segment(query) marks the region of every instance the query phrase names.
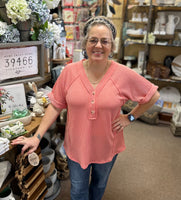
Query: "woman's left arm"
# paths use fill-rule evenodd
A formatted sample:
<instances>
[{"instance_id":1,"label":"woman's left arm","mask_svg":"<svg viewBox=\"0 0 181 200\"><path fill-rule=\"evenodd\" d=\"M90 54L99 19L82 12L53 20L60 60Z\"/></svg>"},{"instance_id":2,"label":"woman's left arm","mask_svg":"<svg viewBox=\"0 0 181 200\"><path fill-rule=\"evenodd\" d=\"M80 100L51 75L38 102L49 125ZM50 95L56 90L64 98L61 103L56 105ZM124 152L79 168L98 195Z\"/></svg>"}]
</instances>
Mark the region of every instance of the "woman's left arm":
<instances>
[{"instance_id":1,"label":"woman's left arm","mask_svg":"<svg viewBox=\"0 0 181 200\"><path fill-rule=\"evenodd\" d=\"M160 95L158 91L156 91L154 95L152 97L147 103L143 104L139 104L128 114L132 114L135 118L136 119L141 116L141 115L155 104L158 99L159 99Z\"/></svg>"},{"instance_id":2,"label":"woman's left arm","mask_svg":"<svg viewBox=\"0 0 181 200\"><path fill-rule=\"evenodd\" d=\"M160 95L158 91L157 90L149 101L143 104L138 104L129 114L132 114L134 117L136 119L141 116L141 115L155 104L158 99L159 99ZM131 123L128 118L128 114L121 114L120 115L117 119L113 121L112 126L113 131L115 131L120 132L120 131Z\"/></svg>"}]
</instances>

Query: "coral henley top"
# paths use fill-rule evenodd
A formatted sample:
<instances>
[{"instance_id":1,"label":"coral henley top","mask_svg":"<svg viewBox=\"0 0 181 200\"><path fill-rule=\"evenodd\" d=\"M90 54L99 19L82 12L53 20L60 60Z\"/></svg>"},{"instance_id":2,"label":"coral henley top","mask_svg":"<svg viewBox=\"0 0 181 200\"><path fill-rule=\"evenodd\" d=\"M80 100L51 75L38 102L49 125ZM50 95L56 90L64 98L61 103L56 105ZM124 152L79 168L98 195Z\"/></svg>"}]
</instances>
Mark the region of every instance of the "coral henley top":
<instances>
[{"instance_id":1,"label":"coral henley top","mask_svg":"<svg viewBox=\"0 0 181 200\"><path fill-rule=\"evenodd\" d=\"M79 62L68 64L61 73L56 82L49 96L52 104L59 109L67 108L67 122L64 142L64 146L67 156L74 161L79 163L83 169L87 168L90 163L101 163L110 162L114 156L116 154L124 150L125 146L123 134L123 131L118 133L112 131L112 121L116 119L119 116L122 105L128 100L137 101L140 105L148 102L156 91L157 87L147 80L132 70L125 66L112 61L111 65L95 89L93 88L86 75L83 65L83 61L79 61Z\"/></svg>"}]
</instances>

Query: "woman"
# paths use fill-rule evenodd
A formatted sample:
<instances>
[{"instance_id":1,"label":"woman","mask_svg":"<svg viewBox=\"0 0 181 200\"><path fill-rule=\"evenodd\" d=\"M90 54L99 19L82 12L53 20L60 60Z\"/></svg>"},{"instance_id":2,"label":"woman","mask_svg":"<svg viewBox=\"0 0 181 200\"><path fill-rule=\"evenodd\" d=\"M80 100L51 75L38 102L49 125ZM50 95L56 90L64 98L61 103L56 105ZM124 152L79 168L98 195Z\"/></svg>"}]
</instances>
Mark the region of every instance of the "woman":
<instances>
[{"instance_id":1,"label":"woman","mask_svg":"<svg viewBox=\"0 0 181 200\"><path fill-rule=\"evenodd\" d=\"M108 178L118 153L125 149L123 134L123 129L147 110L158 100L159 94L157 91L157 87L127 67L108 59L114 49L114 40L116 36L116 30L113 24L106 18L102 16L90 18L86 23L84 29L84 33L85 37L83 43L83 49L86 54L88 59L73 63L66 66L57 80L49 96L51 103L48 107L40 125L34 136L30 138L20 137L12 142L13 145L20 144L24 145L22 152L28 149L29 153L35 151L38 146L41 139L46 131L59 115L63 108L67 108L67 121L64 145L68 158L68 163L70 172L71 188L71 200L101 200L104 193ZM137 101L138 105L128 114L120 114L121 106L129 99L133 101ZM91 182L89 179L91 171Z\"/></svg>"}]
</instances>

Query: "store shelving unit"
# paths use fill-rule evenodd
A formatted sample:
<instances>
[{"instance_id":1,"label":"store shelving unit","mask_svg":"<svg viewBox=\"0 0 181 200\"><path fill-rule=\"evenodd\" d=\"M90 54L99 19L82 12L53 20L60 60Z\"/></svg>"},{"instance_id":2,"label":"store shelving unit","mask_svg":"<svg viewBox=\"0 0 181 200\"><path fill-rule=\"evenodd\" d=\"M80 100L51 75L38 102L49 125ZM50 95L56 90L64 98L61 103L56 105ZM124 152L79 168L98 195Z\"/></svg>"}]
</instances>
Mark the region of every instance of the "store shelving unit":
<instances>
[{"instance_id":1,"label":"store shelving unit","mask_svg":"<svg viewBox=\"0 0 181 200\"><path fill-rule=\"evenodd\" d=\"M124 58L124 56L138 56L138 52L140 51L144 51L145 52L144 61L146 57L148 53L148 45L147 41L148 33L150 32L151 28L150 23L151 23L152 3L150 6L146 5L140 6L137 4L132 0L127 0L125 3L125 7L123 15L123 20L122 39L123 39L120 45L121 45L120 52L118 55L118 59L120 63L126 64ZM145 13L147 17L148 21L141 21L133 20L133 13L137 14L138 13ZM132 33L127 34L126 32L128 28L142 29L146 32L140 34L136 34ZM144 62L143 70L145 67L146 63Z\"/></svg>"},{"instance_id":2,"label":"store shelving unit","mask_svg":"<svg viewBox=\"0 0 181 200\"><path fill-rule=\"evenodd\" d=\"M180 90L181 81L180 77L172 76L166 79L157 78L151 77L147 75L147 66L149 62L155 62L163 65L164 59L167 56L171 56L175 57L179 55L181 51L181 45L175 44L174 42L177 38L177 32L181 31L177 29L173 35L154 35L156 41L154 44L149 43L148 38L150 34L154 32L155 21L157 17L158 12L161 12L170 13L174 12L175 16L181 12L181 7L176 6L172 5L159 5L153 4L153 0L150 0L149 5L145 4L141 6L133 0L126 0L125 3L124 16L122 32L122 40L120 46L120 51L118 57L118 61L121 63L126 64L124 57L127 56L134 56L138 58L139 51L144 51L144 55L142 63L142 69L137 71L151 81L157 84L161 87L169 85L172 85L176 87ZM142 13L140 14L146 13L148 20L147 22L139 21L132 20L133 16L133 13ZM126 34L127 28L133 28L137 29L142 28L145 32L142 34ZM158 41L163 41L167 42L167 45L163 45L156 42ZM137 63L132 67L137 67Z\"/></svg>"}]
</instances>

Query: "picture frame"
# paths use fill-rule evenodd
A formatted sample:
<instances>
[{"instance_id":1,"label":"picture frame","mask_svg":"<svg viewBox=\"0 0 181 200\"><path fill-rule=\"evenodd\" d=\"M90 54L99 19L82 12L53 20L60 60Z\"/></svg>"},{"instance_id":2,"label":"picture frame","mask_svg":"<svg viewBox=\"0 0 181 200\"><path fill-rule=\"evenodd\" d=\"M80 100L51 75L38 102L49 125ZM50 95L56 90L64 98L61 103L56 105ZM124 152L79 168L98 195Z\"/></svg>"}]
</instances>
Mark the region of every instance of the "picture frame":
<instances>
[{"instance_id":1,"label":"picture frame","mask_svg":"<svg viewBox=\"0 0 181 200\"><path fill-rule=\"evenodd\" d=\"M40 81L44 79L45 68L44 65L44 45L43 41L27 41L29 42L11 43L0 43L0 69L1 73L0 80L0 86L12 84L22 83L34 81Z\"/></svg>"},{"instance_id":2,"label":"picture frame","mask_svg":"<svg viewBox=\"0 0 181 200\"><path fill-rule=\"evenodd\" d=\"M0 108L1 106L1 112L0 114L11 114L13 110L18 109L20 110L27 109L27 106L25 92L24 84L22 83L18 84L10 85L3 86L0 86L0 90L2 91L3 89L4 95L0 97L2 98L3 96L3 102L5 103L1 103Z\"/></svg>"}]
</instances>

